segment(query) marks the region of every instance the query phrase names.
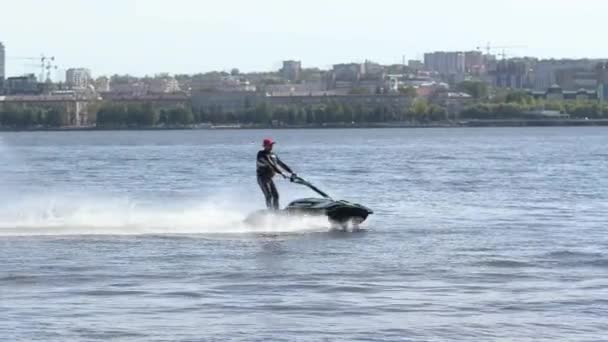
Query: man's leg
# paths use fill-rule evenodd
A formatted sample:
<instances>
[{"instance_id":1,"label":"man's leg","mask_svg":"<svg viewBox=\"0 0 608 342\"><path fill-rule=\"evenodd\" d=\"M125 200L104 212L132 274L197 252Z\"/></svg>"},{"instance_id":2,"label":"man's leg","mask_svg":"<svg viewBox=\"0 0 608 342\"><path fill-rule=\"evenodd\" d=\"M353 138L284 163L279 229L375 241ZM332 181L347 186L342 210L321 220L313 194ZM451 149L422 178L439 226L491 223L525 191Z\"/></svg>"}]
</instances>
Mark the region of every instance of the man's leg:
<instances>
[{"instance_id":1,"label":"man's leg","mask_svg":"<svg viewBox=\"0 0 608 342\"><path fill-rule=\"evenodd\" d=\"M271 196L272 194L272 205L275 210L278 210L279 208L279 195L276 187L275 184L271 178L270 180L269 185Z\"/></svg>"},{"instance_id":2,"label":"man's leg","mask_svg":"<svg viewBox=\"0 0 608 342\"><path fill-rule=\"evenodd\" d=\"M263 177L258 176L257 179L259 185L264 195L266 203L267 208L270 209L272 208L272 192L270 186L270 182L272 182L273 181L269 178Z\"/></svg>"}]
</instances>

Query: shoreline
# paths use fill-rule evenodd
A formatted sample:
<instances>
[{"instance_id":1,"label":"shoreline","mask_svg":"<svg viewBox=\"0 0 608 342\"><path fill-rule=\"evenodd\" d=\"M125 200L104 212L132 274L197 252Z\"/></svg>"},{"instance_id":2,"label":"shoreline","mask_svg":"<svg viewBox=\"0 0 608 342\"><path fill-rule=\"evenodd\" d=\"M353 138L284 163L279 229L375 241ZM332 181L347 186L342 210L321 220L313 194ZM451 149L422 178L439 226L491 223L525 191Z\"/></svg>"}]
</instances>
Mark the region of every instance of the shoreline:
<instances>
[{"instance_id":1,"label":"shoreline","mask_svg":"<svg viewBox=\"0 0 608 342\"><path fill-rule=\"evenodd\" d=\"M478 128L487 127L595 127L608 126L608 119L561 119L559 120L461 120L457 122L442 122L423 124L415 124L407 122L385 123L347 124L281 125L282 126L270 125L246 124L222 125L207 125L147 127L98 127L94 126L80 127L25 127L21 128L9 127L0 127L0 132L22 132L55 131L63 132L70 131L153 131L176 130L266 130L271 129L275 130L288 129L361 129L394 128L467 128L476 127Z\"/></svg>"}]
</instances>

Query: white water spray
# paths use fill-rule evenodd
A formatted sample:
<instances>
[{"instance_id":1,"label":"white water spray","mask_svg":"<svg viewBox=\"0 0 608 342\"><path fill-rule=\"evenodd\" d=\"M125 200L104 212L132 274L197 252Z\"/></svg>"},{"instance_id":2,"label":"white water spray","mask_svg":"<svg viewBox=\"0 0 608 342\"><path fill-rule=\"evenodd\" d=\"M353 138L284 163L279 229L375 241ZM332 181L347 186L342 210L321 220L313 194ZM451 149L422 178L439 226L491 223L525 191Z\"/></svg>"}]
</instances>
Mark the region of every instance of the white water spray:
<instances>
[{"instance_id":1,"label":"white water spray","mask_svg":"<svg viewBox=\"0 0 608 342\"><path fill-rule=\"evenodd\" d=\"M26 198L10 203L0 204L0 236L47 235L127 235L150 234L210 234L261 233L274 232L279 233L327 230L327 220L323 217L285 217L253 226L244 223L244 219L250 212L243 203L223 203L215 200L187 201L165 205L158 203L143 205L129 199L75 196L64 195L47 198Z\"/></svg>"}]
</instances>

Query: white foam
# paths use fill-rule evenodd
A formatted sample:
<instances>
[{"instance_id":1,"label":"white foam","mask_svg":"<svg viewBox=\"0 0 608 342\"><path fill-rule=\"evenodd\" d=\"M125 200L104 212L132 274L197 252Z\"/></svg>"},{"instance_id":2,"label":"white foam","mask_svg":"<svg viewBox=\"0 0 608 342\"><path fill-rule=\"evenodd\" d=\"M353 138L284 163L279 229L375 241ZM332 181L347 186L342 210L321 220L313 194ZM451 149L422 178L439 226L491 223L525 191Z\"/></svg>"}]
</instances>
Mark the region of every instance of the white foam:
<instances>
[{"instance_id":1,"label":"white foam","mask_svg":"<svg viewBox=\"0 0 608 342\"><path fill-rule=\"evenodd\" d=\"M144 204L127 198L96 196L68 195L64 194L37 198L30 197L21 199L15 202L0 204L0 236L57 235L127 235L150 234L218 234L282 232L297 232L328 229L327 219L320 217L286 217L253 226L244 223L244 219L253 210L246 204L224 199L184 200L180 202Z\"/></svg>"}]
</instances>

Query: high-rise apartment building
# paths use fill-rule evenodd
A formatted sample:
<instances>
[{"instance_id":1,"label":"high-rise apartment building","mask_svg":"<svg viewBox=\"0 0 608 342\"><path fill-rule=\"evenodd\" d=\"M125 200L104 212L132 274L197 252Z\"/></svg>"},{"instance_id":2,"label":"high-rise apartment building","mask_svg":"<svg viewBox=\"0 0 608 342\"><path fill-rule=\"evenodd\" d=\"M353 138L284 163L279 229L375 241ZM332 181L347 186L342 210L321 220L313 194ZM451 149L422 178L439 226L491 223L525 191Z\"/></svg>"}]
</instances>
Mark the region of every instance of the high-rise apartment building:
<instances>
[{"instance_id":1,"label":"high-rise apartment building","mask_svg":"<svg viewBox=\"0 0 608 342\"><path fill-rule=\"evenodd\" d=\"M424 63L426 68L432 71L435 71L442 75L454 75L463 74L465 71L465 54L462 52L446 52L441 51L437 52L427 53L424 56Z\"/></svg>"},{"instance_id":2,"label":"high-rise apartment building","mask_svg":"<svg viewBox=\"0 0 608 342\"><path fill-rule=\"evenodd\" d=\"M284 61L282 70L281 70L283 78L292 82L299 81L301 77L301 73L302 69L301 65L301 61L297 61L291 60L289 61Z\"/></svg>"},{"instance_id":3,"label":"high-rise apartment building","mask_svg":"<svg viewBox=\"0 0 608 342\"><path fill-rule=\"evenodd\" d=\"M70 87L76 89L82 89L86 88L89 84L91 80L91 73L89 69L83 68L71 68L66 71L66 84Z\"/></svg>"},{"instance_id":4,"label":"high-rise apartment building","mask_svg":"<svg viewBox=\"0 0 608 342\"><path fill-rule=\"evenodd\" d=\"M5 48L1 41L0 44L0 86L2 85L4 80L6 76L5 72L5 59L6 61L5 54Z\"/></svg>"}]
</instances>

